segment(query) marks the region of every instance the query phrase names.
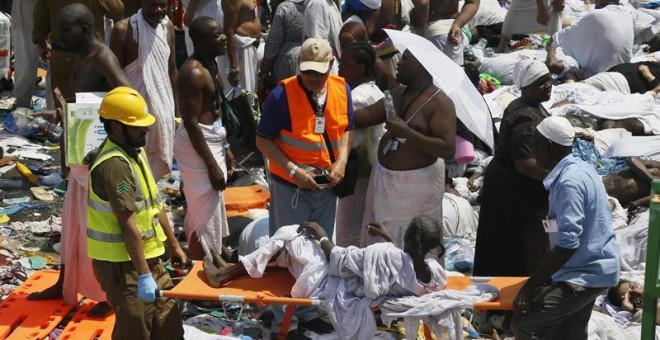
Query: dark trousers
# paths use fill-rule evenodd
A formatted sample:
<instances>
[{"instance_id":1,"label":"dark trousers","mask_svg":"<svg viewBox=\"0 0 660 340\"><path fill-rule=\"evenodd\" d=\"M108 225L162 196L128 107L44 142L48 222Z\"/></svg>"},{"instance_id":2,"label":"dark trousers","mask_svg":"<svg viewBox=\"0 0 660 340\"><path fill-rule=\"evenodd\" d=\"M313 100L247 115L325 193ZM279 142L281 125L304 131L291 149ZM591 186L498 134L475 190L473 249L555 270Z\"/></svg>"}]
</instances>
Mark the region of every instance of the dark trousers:
<instances>
[{"instance_id":1,"label":"dark trousers","mask_svg":"<svg viewBox=\"0 0 660 340\"><path fill-rule=\"evenodd\" d=\"M181 315L174 299L170 298L158 298L152 303L144 302L137 297L138 275L131 261L115 263L105 261L93 260L92 264L96 278L107 296L108 302L115 313L116 319L112 336L112 340L183 340L184 331L182 325ZM170 276L160 261L156 258L148 260L149 267L158 287L162 289L171 289L173 285Z\"/></svg>"},{"instance_id":2,"label":"dark trousers","mask_svg":"<svg viewBox=\"0 0 660 340\"><path fill-rule=\"evenodd\" d=\"M591 288L581 287L570 283L560 282L552 285L533 298L530 308L530 312L525 314L516 313L513 318L511 326L517 340L534 339L552 339L569 340L578 339L583 340L588 338L588 325L595 299L607 290L607 288Z\"/></svg>"}]
</instances>

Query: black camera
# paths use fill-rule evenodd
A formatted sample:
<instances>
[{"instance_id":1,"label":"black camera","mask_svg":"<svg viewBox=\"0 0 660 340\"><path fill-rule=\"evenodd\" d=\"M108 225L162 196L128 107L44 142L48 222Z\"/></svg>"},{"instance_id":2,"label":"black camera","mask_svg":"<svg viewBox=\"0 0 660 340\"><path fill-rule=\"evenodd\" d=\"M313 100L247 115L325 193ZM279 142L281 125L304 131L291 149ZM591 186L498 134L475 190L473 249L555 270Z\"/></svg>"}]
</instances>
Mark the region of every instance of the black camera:
<instances>
[{"instance_id":1,"label":"black camera","mask_svg":"<svg viewBox=\"0 0 660 340\"><path fill-rule=\"evenodd\" d=\"M327 184L331 183L330 172L328 169L321 169L319 174L315 174L313 178L316 183L320 185Z\"/></svg>"}]
</instances>

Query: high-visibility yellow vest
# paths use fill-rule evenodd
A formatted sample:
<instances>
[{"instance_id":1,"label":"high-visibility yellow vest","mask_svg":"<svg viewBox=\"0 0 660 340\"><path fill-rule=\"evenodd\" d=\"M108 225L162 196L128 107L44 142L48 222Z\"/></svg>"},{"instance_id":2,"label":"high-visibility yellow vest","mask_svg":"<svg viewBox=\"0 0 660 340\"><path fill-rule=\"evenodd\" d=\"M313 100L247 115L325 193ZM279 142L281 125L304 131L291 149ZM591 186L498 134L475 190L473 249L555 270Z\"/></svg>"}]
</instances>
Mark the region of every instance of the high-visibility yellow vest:
<instances>
[{"instance_id":1,"label":"high-visibility yellow vest","mask_svg":"<svg viewBox=\"0 0 660 340\"><path fill-rule=\"evenodd\" d=\"M319 168L329 168L332 164L322 133L315 133L315 123L316 117L305 91L295 75L280 82L284 87L286 94L291 122L291 131L282 129L275 140L276 144L289 160L297 164L313 166ZM348 109L348 95L345 80L339 76L329 75L327 86L327 98L323 115L325 119L325 127L336 159L339 154L339 146L341 139L349 124ZM285 180L294 183L287 170L274 162L269 162L269 171Z\"/></svg>"},{"instance_id":2,"label":"high-visibility yellow vest","mask_svg":"<svg viewBox=\"0 0 660 340\"><path fill-rule=\"evenodd\" d=\"M141 149L138 155L139 162L127 155L123 149L112 142L108 140L91 168L90 173L101 163L113 157L121 157L129 164L136 184L136 201L135 222L142 239L143 250L146 259L154 258L164 254L164 247L163 243L167 238L158 220L158 216L162 208L162 203L158 196L158 189L145 155L145 151ZM88 256L93 259L115 262L123 262L131 260L125 246L122 236L122 230L109 202L98 197L93 189L92 176L90 176L89 183L87 217L87 234Z\"/></svg>"}]
</instances>

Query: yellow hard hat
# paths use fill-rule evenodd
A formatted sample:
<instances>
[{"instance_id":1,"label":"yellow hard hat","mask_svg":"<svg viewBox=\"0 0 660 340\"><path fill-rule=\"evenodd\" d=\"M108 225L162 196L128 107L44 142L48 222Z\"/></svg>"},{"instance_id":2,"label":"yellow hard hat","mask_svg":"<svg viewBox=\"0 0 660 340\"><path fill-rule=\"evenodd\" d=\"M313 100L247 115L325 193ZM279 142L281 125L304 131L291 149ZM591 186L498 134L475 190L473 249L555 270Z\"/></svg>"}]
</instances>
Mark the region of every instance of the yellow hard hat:
<instances>
[{"instance_id":1,"label":"yellow hard hat","mask_svg":"<svg viewBox=\"0 0 660 340\"><path fill-rule=\"evenodd\" d=\"M129 87L120 86L107 93L103 99L98 112L101 117L105 119L118 121L128 126L145 127L149 126L155 123L155 117L148 112L148 107L146 102L139 92Z\"/></svg>"}]
</instances>

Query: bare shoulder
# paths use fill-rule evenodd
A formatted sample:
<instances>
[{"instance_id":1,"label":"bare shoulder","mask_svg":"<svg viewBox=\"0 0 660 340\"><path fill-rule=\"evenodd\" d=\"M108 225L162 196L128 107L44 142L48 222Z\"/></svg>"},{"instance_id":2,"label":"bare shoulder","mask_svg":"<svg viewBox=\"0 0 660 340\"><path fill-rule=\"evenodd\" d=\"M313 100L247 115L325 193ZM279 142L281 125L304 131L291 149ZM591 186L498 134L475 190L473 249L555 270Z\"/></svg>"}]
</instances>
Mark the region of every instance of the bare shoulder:
<instances>
[{"instance_id":1,"label":"bare shoulder","mask_svg":"<svg viewBox=\"0 0 660 340\"><path fill-rule=\"evenodd\" d=\"M199 89L205 87L206 83L212 82L211 76L209 72L199 61L193 59L189 59L184 62L179 72L179 83L186 82L186 86L183 87L184 91L187 88L192 89L190 88Z\"/></svg>"},{"instance_id":2,"label":"bare shoulder","mask_svg":"<svg viewBox=\"0 0 660 340\"><path fill-rule=\"evenodd\" d=\"M110 48L105 45L101 45L101 46L98 50L95 55L95 59L104 63L115 61L117 61L117 59L114 53Z\"/></svg>"},{"instance_id":3,"label":"bare shoulder","mask_svg":"<svg viewBox=\"0 0 660 340\"><path fill-rule=\"evenodd\" d=\"M432 107L445 111L449 109L453 112L454 110L454 104L451 98L442 90L440 90L440 91L432 100Z\"/></svg>"},{"instance_id":4,"label":"bare shoulder","mask_svg":"<svg viewBox=\"0 0 660 340\"><path fill-rule=\"evenodd\" d=\"M123 34L125 35L130 27L129 20L130 22L130 17L121 20L113 24L113 29L112 27L113 34Z\"/></svg>"}]
</instances>

